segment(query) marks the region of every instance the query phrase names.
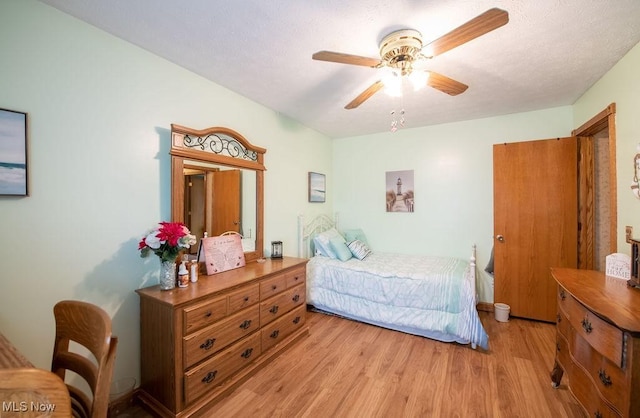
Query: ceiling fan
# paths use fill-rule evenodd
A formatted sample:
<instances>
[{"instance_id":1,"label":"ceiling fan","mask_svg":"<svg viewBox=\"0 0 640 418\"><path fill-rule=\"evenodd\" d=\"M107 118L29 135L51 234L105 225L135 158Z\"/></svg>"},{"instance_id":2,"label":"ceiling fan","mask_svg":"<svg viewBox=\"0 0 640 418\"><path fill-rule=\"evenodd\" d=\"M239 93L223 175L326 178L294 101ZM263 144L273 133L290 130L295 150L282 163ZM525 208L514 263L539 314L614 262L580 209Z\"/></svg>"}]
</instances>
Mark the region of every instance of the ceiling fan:
<instances>
[{"instance_id":1,"label":"ceiling fan","mask_svg":"<svg viewBox=\"0 0 640 418\"><path fill-rule=\"evenodd\" d=\"M425 83L431 87L453 96L463 93L469 86L440 74L423 69L426 61L432 58L494 30L508 23L509 17L507 12L497 8L488 10L439 38L425 45L421 34L417 30L407 29L395 31L384 37L379 46L380 50L380 59L328 51L320 51L313 54L312 58L316 60L378 68L386 68L390 70L386 79L376 81L353 100L345 106L345 109L353 109L359 106L377 92L386 86L400 82L403 76L407 76L417 83Z\"/></svg>"}]
</instances>

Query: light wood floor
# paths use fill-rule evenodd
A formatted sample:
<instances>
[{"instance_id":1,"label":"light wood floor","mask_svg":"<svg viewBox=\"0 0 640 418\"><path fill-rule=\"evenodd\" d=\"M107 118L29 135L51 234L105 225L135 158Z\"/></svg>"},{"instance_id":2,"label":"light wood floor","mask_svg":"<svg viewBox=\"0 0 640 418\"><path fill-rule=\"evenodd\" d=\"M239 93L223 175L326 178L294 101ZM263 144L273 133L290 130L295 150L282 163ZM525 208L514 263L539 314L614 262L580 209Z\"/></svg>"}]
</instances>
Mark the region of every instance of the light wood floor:
<instances>
[{"instance_id":1,"label":"light wood floor","mask_svg":"<svg viewBox=\"0 0 640 418\"><path fill-rule=\"evenodd\" d=\"M496 322L491 313L479 312L489 337L490 351L472 348L454 343L443 343L309 311L307 320L310 327L310 336L293 347L242 385L210 411L210 416L225 417L507 417L585 417L568 390L564 379L559 389L552 389L549 373L553 365L555 349L555 329L553 324L511 318L508 323ZM151 416L135 406L127 416L142 417Z\"/></svg>"}]
</instances>

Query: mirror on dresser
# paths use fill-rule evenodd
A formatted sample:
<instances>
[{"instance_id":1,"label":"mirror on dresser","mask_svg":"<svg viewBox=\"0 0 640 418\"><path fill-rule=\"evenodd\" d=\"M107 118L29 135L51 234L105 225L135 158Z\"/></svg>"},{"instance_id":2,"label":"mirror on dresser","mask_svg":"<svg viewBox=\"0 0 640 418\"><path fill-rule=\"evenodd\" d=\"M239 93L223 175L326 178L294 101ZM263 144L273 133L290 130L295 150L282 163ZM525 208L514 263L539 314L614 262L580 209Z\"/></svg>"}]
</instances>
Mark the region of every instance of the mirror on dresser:
<instances>
[{"instance_id":1,"label":"mirror on dresser","mask_svg":"<svg viewBox=\"0 0 640 418\"><path fill-rule=\"evenodd\" d=\"M199 130L172 124L172 142L170 151L172 164L172 221L185 223L200 240L206 231L209 237L232 231L240 233L243 237L243 247L245 251L245 260L249 262L263 257L263 189L265 168L263 162L265 149L253 145L239 133L228 128L218 127ZM197 251L197 245L191 251L194 255Z\"/></svg>"}]
</instances>

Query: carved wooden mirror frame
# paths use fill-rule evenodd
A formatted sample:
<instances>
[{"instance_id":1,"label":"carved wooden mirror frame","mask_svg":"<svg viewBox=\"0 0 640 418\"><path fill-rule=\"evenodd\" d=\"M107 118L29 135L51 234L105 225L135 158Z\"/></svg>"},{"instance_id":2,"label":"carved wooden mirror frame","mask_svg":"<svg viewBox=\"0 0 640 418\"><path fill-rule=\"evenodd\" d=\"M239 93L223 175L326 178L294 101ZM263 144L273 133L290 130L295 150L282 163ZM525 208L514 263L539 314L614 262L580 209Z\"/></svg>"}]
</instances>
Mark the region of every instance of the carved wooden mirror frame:
<instances>
[{"instance_id":1,"label":"carved wooden mirror frame","mask_svg":"<svg viewBox=\"0 0 640 418\"><path fill-rule=\"evenodd\" d=\"M191 161L215 164L244 169L254 170L256 174L256 219L255 252L245 252L245 261L249 262L263 257L263 241L264 201L263 197L264 179L264 156L266 149L253 145L245 138L236 131L222 127L213 127L202 130L198 130L171 124L172 141L170 153L171 157L172 185L172 201L171 210L173 222L184 222L185 195L184 174L185 163Z\"/></svg>"}]
</instances>

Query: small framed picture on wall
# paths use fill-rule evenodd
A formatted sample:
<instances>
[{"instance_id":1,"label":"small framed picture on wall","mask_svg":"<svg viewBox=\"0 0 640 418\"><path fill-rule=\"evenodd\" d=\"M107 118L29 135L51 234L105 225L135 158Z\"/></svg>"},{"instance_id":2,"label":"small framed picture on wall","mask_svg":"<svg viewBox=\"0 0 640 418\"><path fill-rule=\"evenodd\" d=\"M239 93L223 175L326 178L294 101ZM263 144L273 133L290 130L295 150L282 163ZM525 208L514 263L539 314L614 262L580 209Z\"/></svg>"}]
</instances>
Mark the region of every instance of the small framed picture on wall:
<instances>
[{"instance_id":1,"label":"small framed picture on wall","mask_svg":"<svg viewBox=\"0 0 640 418\"><path fill-rule=\"evenodd\" d=\"M308 172L308 198L309 202L316 202L321 203L325 202L326 186L325 175L323 174L312 172Z\"/></svg>"},{"instance_id":2,"label":"small framed picture on wall","mask_svg":"<svg viewBox=\"0 0 640 418\"><path fill-rule=\"evenodd\" d=\"M415 198L414 191L414 170L403 170L401 171L394 171L386 172L386 212L414 212L414 202Z\"/></svg>"},{"instance_id":3,"label":"small framed picture on wall","mask_svg":"<svg viewBox=\"0 0 640 418\"><path fill-rule=\"evenodd\" d=\"M28 196L27 165L27 114L25 113L4 109L0 109L0 195L17 196Z\"/></svg>"}]
</instances>

